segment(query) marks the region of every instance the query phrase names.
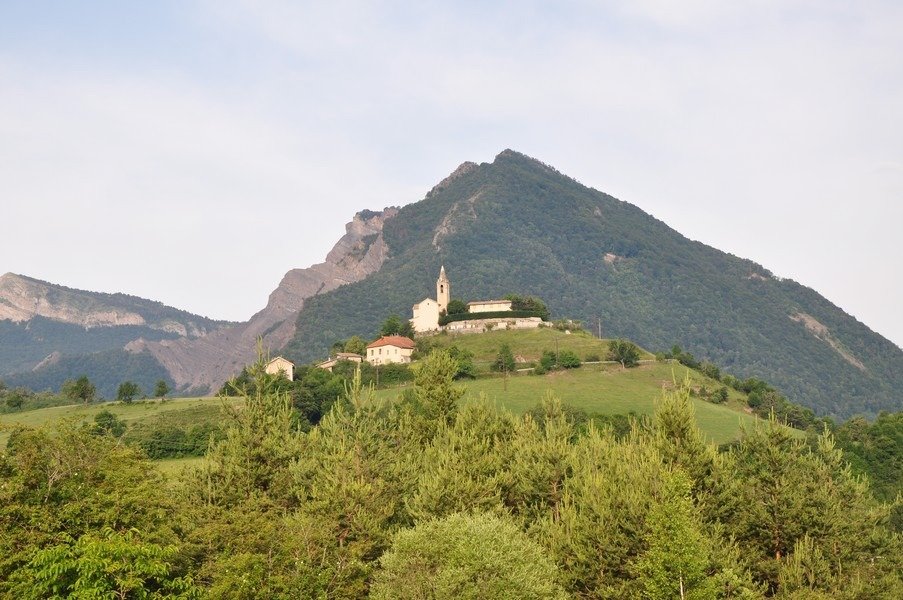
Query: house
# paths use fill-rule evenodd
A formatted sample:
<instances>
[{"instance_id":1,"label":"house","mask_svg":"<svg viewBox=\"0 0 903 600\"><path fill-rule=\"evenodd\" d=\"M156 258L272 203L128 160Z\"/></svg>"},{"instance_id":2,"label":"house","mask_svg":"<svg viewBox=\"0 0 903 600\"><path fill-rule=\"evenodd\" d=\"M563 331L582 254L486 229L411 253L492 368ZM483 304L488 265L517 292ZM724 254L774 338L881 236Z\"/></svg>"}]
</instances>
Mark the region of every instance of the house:
<instances>
[{"instance_id":1,"label":"house","mask_svg":"<svg viewBox=\"0 0 903 600\"><path fill-rule=\"evenodd\" d=\"M450 282L447 277L444 267L442 265L436 285L436 299L427 298L412 307L413 318L410 320L413 326L415 332L420 333L431 331L435 331L439 329L439 319L441 314L447 309L450 298Z\"/></svg>"},{"instance_id":2,"label":"house","mask_svg":"<svg viewBox=\"0 0 903 600\"><path fill-rule=\"evenodd\" d=\"M376 365L392 363L398 363L407 364L411 362L411 356L415 347L414 341L406 337L395 335L384 336L367 346L366 360L370 363Z\"/></svg>"},{"instance_id":3,"label":"house","mask_svg":"<svg viewBox=\"0 0 903 600\"><path fill-rule=\"evenodd\" d=\"M294 363L281 356L277 356L268 362L265 366L265 372L274 375L280 375L291 381L293 380L293 375Z\"/></svg>"},{"instance_id":4,"label":"house","mask_svg":"<svg viewBox=\"0 0 903 600\"><path fill-rule=\"evenodd\" d=\"M476 301L468 303L468 312L471 313L496 312L512 311L512 300L489 300L487 301Z\"/></svg>"},{"instance_id":5,"label":"house","mask_svg":"<svg viewBox=\"0 0 903 600\"><path fill-rule=\"evenodd\" d=\"M336 356L329 359L316 365L319 368L332 372L333 367L340 361L346 361L360 363L363 361L363 357L355 353L341 352L336 354Z\"/></svg>"}]
</instances>

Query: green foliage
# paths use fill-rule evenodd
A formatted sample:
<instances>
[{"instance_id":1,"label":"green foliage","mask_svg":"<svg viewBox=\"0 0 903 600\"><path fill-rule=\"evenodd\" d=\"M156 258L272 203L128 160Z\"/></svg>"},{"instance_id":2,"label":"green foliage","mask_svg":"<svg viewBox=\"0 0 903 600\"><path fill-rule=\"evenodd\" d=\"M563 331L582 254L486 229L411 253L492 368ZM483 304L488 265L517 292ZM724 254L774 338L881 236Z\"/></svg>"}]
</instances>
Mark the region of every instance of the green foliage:
<instances>
[{"instance_id":1,"label":"green foliage","mask_svg":"<svg viewBox=\"0 0 903 600\"><path fill-rule=\"evenodd\" d=\"M652 600L670 600L676 598L707 600L715 596L714 581L708 575L710 556L709 543L702 531L702 526L690 496L691 480L686 474L678 470L665 475L659 501L653 505L648 517L645 537L646 549L634 563L644 598Z\"/></svg>"},{"instance_id":2,"label":"green foliage","mask_svg":"<svg viewBox=\"0 0 903 600\"><path fill-rule=\"evenodd\" d=\"M214 443L208 452L202 475L204 482L202 497L207 503L228 506L246 497L253 495L256 490L264 490L284 501L290 494L287 467L300 450L301 438L293 413L289 394L279 388L286 379L266 374L263 356L247 370L253 385L241 388L235 387L231 393L244 396L244 404L237 407L224 403L224 419L230 423L222 439Z\"/></svg>"},{"instance_id":3,"label":"green foliage","mask_svg":"<svg viewBox=\"0 0 903 600\"><path fill-rule=\"evenodd\" d=\"M428 423L431 430L437 426L445 426L450 425L454 422L460 400L463 395L463 390L454 386L453 382L458 374L460 366L459 362L448 350L435 350L419 365L414 382L415 398L418 406Z\"/></svg>"},{"instance_id":4,"label":"green foliage","mask_svg":"<svg viewBox=\"0 0 903 600\"><path fill-rule=\"evenodd\" d=\"M457 363L457 369L454 377L456 380L465 379L472 379L476 378L477 374L476 368L474 362L474 353L466 349L462 349L455 345L450 345L447 350L449 354Z\"/></svg>"},{"instance_id":5,"label":"green foliage","mask_svg":"<svg viewBox=\"0 0 903 600\"><path fill-rule=\"evenodd\" d=\"M117 393L117 400L128 403L132 401L136 397L141 394L140 388L136 383L129 381L125 381L118 386Z\"/></svg>"},{"instance_id":6,"label":"green foliage","mask_svg":"<svg viewBox=\"0 0 903 600\"><path fill-rule=\"evenodd\" d=\"M358 336L354 335L345 342L343 349L344 352L353 353L365 356L367 343Z\"/></svg>"},{"instance_id":7,"label":"green foliage","mask_svg":"<svg viewBox=\"0 0 903 600\"><path fill-rule=\"evenodd\" d=\"M18 597L39 600L54 597L79 598L192 599L201 597L200 591L192 585L191 578L172 576L177 548L173 546L162 547L156 544L141 541L134 529L123 534L106 527L100 535L86 534L75 540L66 535L63 543L38 551L25 570L29 583L16 590Z\"/></svg>"},{"instance_id":8,"label":"green foliage","mask_svg":"<svg viewBox=\"0 0 903 600\"><path fill-rule=\"evenodd\" d=\"M126 429L125 423L108 410L103 410L94 416L94 424L93 431L100 435L110 435L117 438L122 436Z\"/></svg>"},{"instance_id":9,"label":"green foliage","mask_svg":"<svg viewBox=\"0 0 903 600\"><path fill-rule=\"evenodd\" d=\"M143 532L141 542L166 546L175 544L180 536L176 507L160 476L138 452L118 442L114 437L93 435L90 429L64 423L52 431L19 429L11 436L6 453L0 453L0 597L22 597L13 589L25 594L34 581L30 564L38 551L50 548L68 538L78 540L86 534L96 534L108 527L120 533L133 528Z\"/></svg>"},{"instance_id":10,"label":"green foliage","mask_svg":"<svg viewBox=\"0 0 903 600\"><path fill-rule=\"evenodd\" d=\"M540 359L538 367L540 374L553 370L562 369L571 369L580 367L581 363L578 355L573 351L569 349L564 349L556 351L546 350Z\"/></svg>"},{"instance_id":11,"label":"green foliage","mask_svg":"<svg viewBox=\"0 0 903 600\"><path fill-rule=\"evenodd\" d=\"M66 380L61 387L60 393L69 399L74 402L82 402L87 404L95 399L96 393L96 389L93 383L91 383L87 376L83 375L75 379Z\"/></svg>"},{"instance_id":12,"label":"green foliage","mask_svg":"<svg viewBox=\"0 0 903 600\"><path fill-rule=\"evenodd\" d=\"M149 458L156 460L163 459L204 456L212 440L217 441L222 439L223 433L221 427L214 423L203 423L186 426L180 426L169 423L166 418L147 425L140 424L132 428L124 439L129 443L139 446Z\"/></svg>"},{"instance_id":13,"label":"green foliage","mask_svg":"<svg viewBox=\"0 0 903 600\"><path fill-rule=\"evenodd\" d=\"M464 301L457 299L451 299L448 304L446 311L446 315L457 315L467 313L468 309L467 305Z\"/></svg>"},{"instance_id":14,"label":"green foliage","mask_svg":"<svg viewBox=\"0 0 903 600\"><path fill-rule=\"evenodd\" d=\"M558 354L558 364L561 368L566 369L578 368L582 364L577 354L570 350L566 349L560 351Z\"/></svg>"},{"instance_id":15,"label":"green foliage","mask_svg":"<svg viewBox=\"0 0 903 600\"><path fill-rule=\"evenodd\" d=\"M164 399L168 393L169 395L170 390L169 386L165 380L161 379L156 382L154 389L154 397Z\"/></svg>"},{"instance_id":16,"label":"green foliage","mask_svg":"<svg viewBox=\"0 0 903 600\"><path fill-rule=\"evenodd\" d=\"M0 414L28 411L43 408L71 404L73 401L61 394L56 394L52 392L35 392L25 387L21 387L9 388L4 385L0 392Z\"/></svg>"},{"instance_id":17,"label":"green foliage","mask_svg":"<svg viewBox=\"0 0 903 600\"><path fill-rule=\"evenodd\" d=\"M413 325L407 320L405 320L398 316L393 314L386 319L383 323L380 330L380 335L383 336L398 335L406 337L413 338L414 334Z\"/></svg>"},{"instance_id":18,"label":"green foliage","mask_svg":"<svg viewBox=\"0 0 903 600\"><path fill-rule=\"evenodd\" d=\"M391 549L380 560L381 569L377 574L370 597L376 599L418 599L455 600L460 598L503 599L562 599L567 597L556 583L557 569L538 544L531 540L512 522L495 516L454 514L439 520L425 522L412 529L400 531L394 538Z\"/></svg>"},{"instance_id":19,"label":"green foliage","mask_svg":"<svg viewBox=\"0 0 903 600\"><path fill-rule=\"evenodd\" d=\"M609 348L610 359L621 363L622 367L627 368L637 366L640 356L640 349L633 343L623 339L618 339L610 341Z\"/></svg>"},{"instance_id":20,"label":"green foliage","mask_svg":"<svg viewBox=\"0 0 903 600\"><path fill-rule=\"evenodd\" d=\"M525 311L535 313L544 321L548 321L550 317L550 313L548 308L542 300L534 296L522 296L515 294L507 294L504 298L513 302L511 307L513 311Z\"/></svg>"},{"instance_id":21,"label":"green foliage","mask_svg":"<svg viewBox=\"0 0 903 600\"><path fill-rule=\"evenodd\" d=\"M774 590L781 588L780 572L787 558L793 555L798 544L803 543L812 557L814 547L829 567L817 583L817 588L828 592L842 590L844 578L882 576L899 568L899 540L890 536L887 530L873 528L870 524L887 520L888 507L876 505L871 498L866 484L854 476L844 463L829 434L823 434L815 448L807 447L805 441L791 437L772 420L748 434L732 452L732 490L724 496L725 508L735 515L725 522L726 532L736 539L739 547L749 559L753 575ZM894 590L903 591L897 578Z\"/></svg>"},{"instance_id":22,"label":"green foliage","mask_svg":"<svg viewBox=\"0 0 903 600\"><path fill-rule=\"evenodd\" d=\"M838 428L835 432L837 447L843 451L845 459L849 461L854 472L868 476L873 494L880 500L892 503L898 496L903 498L903 422L903 412L897 413L882 413L872 424L859 417L851 419ZM903 505L895 502L892 517L893 526L898 531L903 531Z\"/></svg>"},{"instance_id":23,"label":"green foliage","mask_svg":"<svg viewBox=\"0 0 903 600\"><path fill-rule=\"evenodd\" d=\"M495 359L491 366L491 370L497 372L509 373L515 370L516 366L515 359L510 347L506 343L500 347Z\"/></svg>"}]
</instances>

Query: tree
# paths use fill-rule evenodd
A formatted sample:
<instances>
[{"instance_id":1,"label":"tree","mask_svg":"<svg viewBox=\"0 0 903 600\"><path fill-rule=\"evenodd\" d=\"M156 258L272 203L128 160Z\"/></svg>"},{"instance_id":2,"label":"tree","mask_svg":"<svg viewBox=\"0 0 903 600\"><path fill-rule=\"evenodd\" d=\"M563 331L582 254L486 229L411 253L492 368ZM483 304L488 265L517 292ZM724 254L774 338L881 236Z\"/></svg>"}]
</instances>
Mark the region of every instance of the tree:
<instances>
[{"instance_id":1,"label":"tree","mask_svg":"<svg viewBox=\"0 0 903 600\"><path fill-rule=\"evenodd\" d=\"M679 469L665 474L660 501L653 504L647 520L648 528L645 538L647 549L636 561L635 568L644 593L643 597L650 600L695 599L708 599L714 597L713 582L706 574L709 564L709 546L702 532L690 494L691 479Z\"/></svg>"},{"instance_id":2,"label":"tree","mask_svg":"<svg viewBox=\"0 0 903 600\"><path fill-rule=\"evenodd\" d=\"M108 410L103 410L94 417L94 432L101 435L108 434L118 438L122 436L126 429L125 423Z\"/></svg>"},{"instance_id":3,"label":"tree","mask_svg":"<svg viewBox=\"0 0 903 600\"><path fill-rule=\"evenodd\" d=\"M463 314L468 312L468 305L461 300L457 299L453 299L449 301L446 311L446 314L451 315L459 314Z\"/></svg>"},{"instance_id":4,"label":"tree","mask_svg":"<svg viewBox=\"0 0 903 600\"><path fill-rule=\"evenodd\" d=\"M427 358L422 361L415 377L414 388L416 400L428 422L429 430L434 430L436 424L441 423L448 425L453 424L458 407L458 403L465 391L453 385L453 381L459 370L459 362L446 350L434 350Z\"/></svg>"},{"instance_id":5,"label":"tree","mask_svg":"<svg viewBox=\"0 0 903 600\"><path fill-rule=\"evenodd\" d=\"M415 599L456 600L460 598L480 598L488 600L513 598L526 599L562 599L566 597L556 582L557 569L541 546L531 540L510 520L488 515L469 515L455 514L440 520L424 522L413 529L400 531L395 537L391 549L379 560L382 566L372 588L371 597L375 599Z\"/></svg>"},{"instance_id":6,"label":"tree","mask_svg":"<svg viewBox=\"0 0 903 600\"><path fill-rule=\"evenodd\" d=\"M414 334L413 326L410 321L401 319L398 315L391 315L384 321L380 331L381 336L398 335L413 338Z\"/></svg>"},{"instance_id":7,"label":"tree","mask_svg":"<svg viewBox=\"0 0 903 600\"><path fill-rule=\"evenodd\" d=\"M32 582L18 590L21 598L37 599L65 597L88 598L143 598L192 599L200 597L200 590L193 587L190 578L172 576L173 564L178 548L142 542L133 530L122 534L107 528L100 535L86 534L76 540L66 535L62 543L38 551L27 568Z\"/></svg>"},{"instance_id":8,"label":"tree","mask_svg":"<svg viewBox=\"0 0 903 600\"><path fill-rule=\"evenodd\" d=\"M154 396L159 398L162 400L171 391L166 381L161 379L157 381L154 391Z\"/></svg>"},{"instance_id":9,"label":"tree","mask_svg":"<svg viewBox=\"0 0 903 600\"><path fill-rule=\"evenodd\" d=\"M457 372L454 377L456 379L474 379L476 376L476 368L473 361L474 355L472 351L466 349L462 349L455 345L453 345L448 348L449 355L456 360L458 364Z\"/></svg>"},{"instance_id":10,"label":"tree","mask_svg":"<svg viewBox=\"0 0 903 600\"><path fill-rule=\"evenodd\" d=\"M345 352L353 353L365 356L367 343L358 336L354 335L344 345L343 351Z\"/></svg>"},{"instance_id":11,"label":"tree","mask_svg":"<svg viewBox=\"0 0 903 600\"><path fill-rule=\"evenodd\" d=\"M611 359L621 363L623 368L633 367L638 365L640 354L639 348L632 342L622 339L612 340L609 344Z\"/></svg>"},{"instance_id":12,"label":"tree","mask_svg":"<svg viewBox=\"0 0 903 600\"><path fill-rule=\"evenodd\" d=\"M550 313L545 303L539 298L532 296L521 296L514 294L509 294L504 297L512 302L512 310L517 311L528 311L537 313L543 321L547 321L550 317Z\"/></svg>"},{"instance_id":13,"label":"tree","mask_svg":"<svg viewBox=\"0 0 903 600\"><path fill-rule=\"evenodd\" d=\"M122 402L129 403L137 396L140 394L140 388L136 383L129 381L125 381L119 385L117 392L117 400Z\"/></svg>"},{"instance_id":14,"label":"tree","mask_svg":"<svg viewBox=\"0 0 903 600\"><path fill-rule=\"evenodd\" d=\"M499 349L499 351L491 367L492 371L508 373L513 371L516 365L514 357L509 345L503 344Z\"/></svg>"},{"instance_id":15,"label":"tree","mask_svg":"<svg viewBox=\"0 0 903 600\"><path fill-rule=\"evenodd\" d=\"M73 401L81 401L87 404L94 400L96 395L96 389L85 374L73 380L71 379L65 381L61 388L61 393L69 399Z\"/></svg>"}]
</instances>

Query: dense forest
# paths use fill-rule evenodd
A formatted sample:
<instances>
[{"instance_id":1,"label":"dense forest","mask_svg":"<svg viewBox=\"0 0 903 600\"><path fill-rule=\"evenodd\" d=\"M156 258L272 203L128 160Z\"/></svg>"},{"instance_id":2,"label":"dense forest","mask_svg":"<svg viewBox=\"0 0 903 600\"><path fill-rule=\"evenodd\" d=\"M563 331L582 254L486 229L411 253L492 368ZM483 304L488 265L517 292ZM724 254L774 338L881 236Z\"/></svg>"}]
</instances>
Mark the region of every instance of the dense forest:
<instances>
[{"instance_id":1,"label":"dense forest","mask_svg":"<svg viewBox=\"0 0 903 600\"><path fill-rule=\"evenodd\" d=\"M636 207L589 188L526 156L506 150L492 164L472 165L432 190L422 201L402 207L397 216L386 221L383 234L391 254L380 270L366 279L307 300L297 320L297 335L285 350L294 361L303 363L323 355L334 340L357 335L372 339L385 314L410 315L411 305L434 292L436 275L443 263L452 282L453 297L465 299L495 298L510 293L539 296L546 301L554 319L568 317L601 327L606 338L625 337L653 351L666 349L676 342L702 360L718 364L740 377L766 379L791 400L814 409L819 414L846 418L856 413L874 417L882 410L900 411L903 385L903 352L806 286L775 277L761 266L688 239ZM806 325L808 317L826 328L816 336Z\"/></svg>"},{"instance_id":2,"label":"dense forest","mask_svg":"<svg viewBox=\"0 0 903 600\"><path fill-rule=\"evenodd\" d=\"M203 465L170 482L157 474L144 455L105 430L68 424L55 431L17 429L0 457L0 595L11 598L85 597L232 598L672 598L899 598L903 592L903 545L889 522L892 506L874 499L867 480L856 477L829 433L810 441L769 420L745 434L738 443L723 451L705 443L695 424L689 388L666 392L653 419L634 421L626 431L575 423L558 400L549 396L520 418L488 402L460 403L462 391L452 383L459 364L447 351L433 351L416 371L412 391L395 400L375 400L355 377L315 427L302 427L288 397L258 364L248 372L251 392L242 408L224 407L223 434L212 442ZM854 426L842 435L865 443L893 433L893 423L876 422L874 432ZM871 449L862 453L863 461L882 461Z\"/></svg>"}]
</instances>

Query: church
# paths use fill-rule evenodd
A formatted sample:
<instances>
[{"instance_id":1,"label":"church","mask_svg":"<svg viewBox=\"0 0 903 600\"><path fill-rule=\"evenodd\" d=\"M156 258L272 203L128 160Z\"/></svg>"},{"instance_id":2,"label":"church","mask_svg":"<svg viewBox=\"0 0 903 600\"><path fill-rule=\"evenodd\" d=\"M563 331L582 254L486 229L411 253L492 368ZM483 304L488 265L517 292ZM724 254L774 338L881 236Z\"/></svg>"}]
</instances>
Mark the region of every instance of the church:
<instances>
[{"instance_id":1,"label":"church","mask_svg":"<svg viewBox=\"0 0 903 600\"><path fill-rule=\"evenodd\" d=\"M450 284L443 265L440 270L439 276L436 285L436 299L426 298L413 306L413 318L410 320L416 333L435 331L439 329L439 319L441 314L447 310L448 304L451 297L450 288Z\"/></svg>"},{"instance_id":2,"label":"church","mask_svg":"<svg viewBox=\"0 0 903 600\"><path fill-rule=\"evenodd\" d=\"M413 317L410 321L416 334L443 330L453 333L480 333L494 328L505 329L528 329L542 326L542 319L538 316L517 316L504 314L512 311L512 301L507 299L475 301L468 303L466 312L465 319L456 319L444 326L440 326L440 317L446 314L451 297L451 285L443 265L436 283L436 298L426 298L412 307Z\"/></svg>"}]
</instances>

